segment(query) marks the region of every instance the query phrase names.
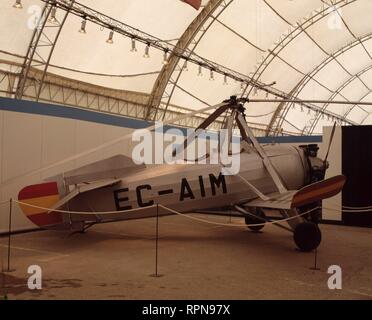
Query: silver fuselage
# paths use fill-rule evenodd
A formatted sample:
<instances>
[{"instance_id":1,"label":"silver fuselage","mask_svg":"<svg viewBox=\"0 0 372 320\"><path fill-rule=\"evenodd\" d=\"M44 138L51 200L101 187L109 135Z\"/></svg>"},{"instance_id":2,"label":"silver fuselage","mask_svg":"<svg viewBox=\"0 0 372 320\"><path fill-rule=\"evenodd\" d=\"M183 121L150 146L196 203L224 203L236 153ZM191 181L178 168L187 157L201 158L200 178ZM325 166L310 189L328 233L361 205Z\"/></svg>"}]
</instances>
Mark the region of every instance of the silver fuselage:
<instances>
[{"instance_id":1,"label":"silver fuselage","mask_svg":"<svg viewBox=\"0 0 372 320\"><path fill-rule=\"evenodd\" d=\"M112 186L94 190L81 194L69 202L68 209L73 211L102 212L114 211L117 213L93 216L78 216L73 219L84 220L100 219L104 220L141 218L155 215L154 205L159 204L180 212L191 212L197 210L217 208L223 207L257 198L257 194L243 181L240 175L265 194L277 191L275 184L265 167L261 158L253 148L252 152L241 152L239 175L225 175L221 175L221 165L209 164L179 164L150 166L122 177L120 182ZM309 169L304 152L301 148L291 146L273 145L268 145L264 148L272 164L278 173L285 186L289 190L299 189L305 185L309 175ZM158 213L162 215L169 213L161 209Z\"/></svg>"}]
</instances>

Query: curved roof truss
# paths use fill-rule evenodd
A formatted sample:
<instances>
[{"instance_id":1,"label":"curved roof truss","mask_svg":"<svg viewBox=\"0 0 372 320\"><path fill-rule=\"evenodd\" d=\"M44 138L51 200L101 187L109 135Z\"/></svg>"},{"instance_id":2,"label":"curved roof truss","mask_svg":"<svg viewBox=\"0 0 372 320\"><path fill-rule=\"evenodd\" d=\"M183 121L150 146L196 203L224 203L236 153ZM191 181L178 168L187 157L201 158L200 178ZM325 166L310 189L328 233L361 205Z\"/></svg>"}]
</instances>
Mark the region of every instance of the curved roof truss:
<instances>
[{"instance_id":1,"label":"curved roof truss","mask_svg":"<svg viewBox=\"0 0 372 320\"><path fill-rule=\"evenodd\" d=\"M41 24L33 33L26 52L12 52L24 57L16 90L15 98L23 98L31 78L36 79L33 83L35 94L34 99L39 100L46 78L55 71L58 76L75 79L74 68L65 64L60 52L77 19L97 24L100 28L136 41L141 45L158 49L157 57L164 55L166 64L155 68L155 60L150 67L141 67L135 72L141 79L146 77L147 89L136 84L134 90L121 84L130 82L119 76L122 81L109 88L144 93L148 99L142 117L151 120L168 119L175 107L190 109L214 104L232 93L258 100L250 105L247 116L261 127L266 127L266 135L279 133L292 131L303 134L314 134L324 122L323 118L335 119L341 123L353 125L372 121L371 113L368 106L364 106L365 99L372 97L372 40L372 26L351 20L369 12L362 7L372 8L370 2L363 0L305 0L300 4L267 0L203 0L202 12L184 12L189 7L176 0L161 0L157 14L165 14L161 6L166 3L169 16L176 12L185 18L182 22L186 27L177 32L168 32L169 37L162 36L159 28L155 36L142 30L135 21L121 22L128 17L118 9L125 8L129 13L132 7L146 11L141 4L143 0L128 0L124 4L109 0L103 4L92 0L50 0L23 0L43 4ZM85 60L78 80L88 83L97 74L101 78L109 79L111 74L124 74L121 70L106 70L104 64L93 64L95 71L83 66L93 66ZM320 35L324 22L332 16L337 16L342 26L343 37L328 40L335 45L328 45ZM289 52L293 49L301 60L301 50L307 50L311 47L317 53L311 65L298 65ZM197 84L197 69L208 73L212 80L222 78L224 87L220 87L216 82ZM350 70L345 58L355 47L364 58ZM311 85L321 94L316 99L326 103L311 103L308 97ZM332 73L337 67L344 75L332 81L321 75L326 72ZM307 110L308 116L298 121L294 115L299 108ZM286 85L274 82L285 75L277 70L288 70L288 80ZM258 35L265 23L270 24L268 28L271 34ZM157 4L151 2L147 18L152 17ZM338 102L353 102L349 107L336 107ZM91 84L110 83L114 80L94 80ZM56 8L60 13L57 20L52 21ZM266 105L258 103L266 95ZM126 63L118 61L118 69ZM87 7L93 3L97 10ZM243 10L245 14L243 18L238 16ZM140 79L135 79L134 83L140 84ZM276 103L272 96L280 99Z\"/></svg>"}]
</instances>

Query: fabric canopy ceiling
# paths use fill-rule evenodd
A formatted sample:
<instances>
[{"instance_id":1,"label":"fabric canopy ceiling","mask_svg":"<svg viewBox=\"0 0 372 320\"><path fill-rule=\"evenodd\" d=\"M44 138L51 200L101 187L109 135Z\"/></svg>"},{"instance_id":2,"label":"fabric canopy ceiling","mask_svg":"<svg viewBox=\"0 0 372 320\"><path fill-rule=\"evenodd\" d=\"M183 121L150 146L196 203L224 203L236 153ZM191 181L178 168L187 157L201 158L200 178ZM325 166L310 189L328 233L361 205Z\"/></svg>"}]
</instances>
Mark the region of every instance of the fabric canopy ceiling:
<instances>
[{"instance_id":1,"label":"fabric canopy ceiling","mask_svg":"<svg viewBox=\"0 0 372 320\"><path fill-rule=\"evenodd\" d=\"M257 0L220 0L220 6L205 22L205 27L192 48L196 54L267 84L275 82L272 87L298 98L335 101L372 101L372 0ZM55 48L48 71L62 76L111 88L150 93L162 68L163 52L150 48L150 59L143 58L144 44L137 43L138 52L130 52L131 39L114 33L113 44L106 43L108 31L88 21L86 34L79 33L81 18L69 14ZM115 1L79 0L85 5L170 43L175 44L208 2L203 0L199 11L179 0L129 0ZM265 125L269 135L281 128L286 132L296 134L318 134L322 132L322 126L331 124L336 117L322 114L321 110L326 110L351 124L372 124L372 106L324 103L317 105L321 111L315 112L297 104L273 102L247 104L247 118L249 122ZM171 97L163 97L163 102L191 109L198 109L218 103L234 94L242 95L241 84L230 79L225 84L223 75L215 74L212 82L209 70L203 70L203 76L198 76L198 66L190 63L183 71L173 89ZM33 17L35 6L43 7L44 3L39 0L22 0L23 10L17 10L12 7L14 0L2 0L0 5L1 19L0 49L21 56L25 56L33 33L27 24ZM264 92L249 87L243 92L251 98L274 99ZM21 58L2 53L1 58L21 62ZM57 11L57 19L62 13Z\"/></svg>"}]
</instances>

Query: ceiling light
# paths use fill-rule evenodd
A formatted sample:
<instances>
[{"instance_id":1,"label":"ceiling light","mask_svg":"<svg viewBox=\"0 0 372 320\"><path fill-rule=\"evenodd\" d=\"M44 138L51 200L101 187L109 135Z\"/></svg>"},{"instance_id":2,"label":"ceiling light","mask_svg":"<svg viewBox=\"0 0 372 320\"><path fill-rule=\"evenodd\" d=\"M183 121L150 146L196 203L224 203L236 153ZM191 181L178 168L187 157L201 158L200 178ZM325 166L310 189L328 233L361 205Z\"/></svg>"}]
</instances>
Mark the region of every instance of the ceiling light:
<instances>
[{"instance_id":1,"label":"ceiling light","mask_svg":"<svg viewBox=\"0 0 372 320\"><path fill-rule=\"evenodd\" d=\"M199 65L198 72L198 76L203 76L202 67L202 65Z\"/></svg>"},{"instance_id":2,"label":"ceiling light","mask_svg":"<svg viewBox=\"0 0 372 320\"><path fill-rule=\"evenodd\" d=\"M210 71L210 76L209 80L212 81L216 80L214 78L214 73L212 68Z\"/></svg>"},{"instance_id":3,"label":"ceiling light","mask_svg":"<svg viewBox=\"0 0 372 320\"><path fill-rule=\"evenodd\" d=\"M226 73L224 76L224 80L223 85L228 85L227 77Z\"/></svg>"},{"instance_id":4,"label":"ceiling light","mask_svg":"<svg viewBox=\"0 0 372 320\"><path fill-rule=\"evenodd\" d=\"M113 40L114 31L112 29L109 34L109 36L107 40L106 41L107 43L112 44L114 43Z\"/></svg>"},{"instance_id":5,"label":"ceiling light","mask_svg":"<svg viewBox=\"0 0 372 320\"><path fill-rule=\"evenodd\" d=\"M183 71L187 71L186 72L188 71L188 62L186 59L183 66Z\"/></svg>"},{"instance_id":6,"label":"ceiling light","mask_svg":"<svg viewBox=\"0 0 372 320\"><path fill-rule=\"evenodd\" d=\"M136 42L135 38L132 38L131 41L131 50L129 51L133 52L137 52L136 43Z\"/></svg>"},{"instance_id":7,"label":"ceiling light","mask_svg":"<svg viewBox=\"0 0 372 320\"><path fill-rule=\"evenodd\" d=\"M150 58L149 52L150 48L150 44L147 44L145 48L145 52L143 56L145 58Z\"/></svg>"},{"instance_id":8,"label":"ceiling light","mask_svg":"<svg viewBox=\"0 0 372 320\"><path fill-rule=\"evenodd\" d=\"M169 51L164 51L163 60L163 65L167 65L168 63L168 53L167 52Z\"/></svg>"},{"instance_id":9,"label":"ceiling light","mask_svg":"<svg viewBox=\"0 0 372 320\"><path fill-rule=\"evenodd\" d=\"M53 6L50 13L50 17L48 19L49 22L55 23L57 22L56 15L57 8L54 6Z\"/></svg>"},{"instance_id":10,"label":"ceiling light","mask_svg":"<svg viewBox=\"0 0 372 320\"><path fill-rule=\"evenodd\" d=\"M21 1L22 0L16 0L16 1L13 5L14 8L21 9L23 8Z\"/></svg>"},{"instance_id":11,"label":"ceiling light","mask_svg":"<svg viewBox=\"0 0 372 320\"><path fill-rule=\"evenodd\" d=\"M81 23L81 27L79 31L81 33L86 34L86 23L87 23L86 19L83 19Z\"/></svg>"}]
</instances>

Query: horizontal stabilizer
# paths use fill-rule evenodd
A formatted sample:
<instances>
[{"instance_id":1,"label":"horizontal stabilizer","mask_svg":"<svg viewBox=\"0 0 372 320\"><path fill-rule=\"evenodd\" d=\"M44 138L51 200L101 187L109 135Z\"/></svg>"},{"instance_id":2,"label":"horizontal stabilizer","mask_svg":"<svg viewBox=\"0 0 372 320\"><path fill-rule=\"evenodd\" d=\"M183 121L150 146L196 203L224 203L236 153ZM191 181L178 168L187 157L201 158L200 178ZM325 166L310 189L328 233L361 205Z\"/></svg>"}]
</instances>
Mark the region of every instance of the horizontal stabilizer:
<instances>
[{"instance_id":1,"label":"horizontal stabilizer","mask_svg":"<svg viewBox=\"0 0 372 320\"><path fill-rule=\"evenodd\" d=\"M60 192L57 181L53 181L27 186L20 190L18 196L19 205L22 211L28 219L38 226L47 229L64 229L63 225L69 227L64 220L64 213L53 211L61 207L79 194L93 190L110 186L120 182L122 179L110 179L81 185L76 188L72 191L64 196Z\"/></svg>"},{"instance_id":2,"label":"horizontal stabilizer","mask_svg":"<svg viewBox=\"0 0 372 320\"><path fill-rule=\"evenodd\" d=\"M99 181L82 185L80 185L75 189L69 193L64 197L57 202L51 207L50 208L49 212L54 211L51 209L57 209L59 208L78 195L86 192L105 187L114 185L115 184L121 181L121 179L113 179L109 180Z\"/></svg>"},{"instance_id":3,"label":"horizontal stabilizer","mask_svg":"<svg viewBox=\"0 0 372 320\"><path fill-rule=\"evenodd\" d=\"M112 157L92 163L70 171L64 173L64 178L66 185L70 185L99 180L106 179L115 179L126 175L134 171L140 170L145 168L145 165L137 165L133 162L131 158L123 155L117 155Z\"/></svg>"}]
</instances>

